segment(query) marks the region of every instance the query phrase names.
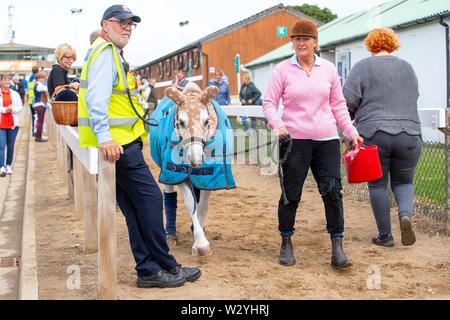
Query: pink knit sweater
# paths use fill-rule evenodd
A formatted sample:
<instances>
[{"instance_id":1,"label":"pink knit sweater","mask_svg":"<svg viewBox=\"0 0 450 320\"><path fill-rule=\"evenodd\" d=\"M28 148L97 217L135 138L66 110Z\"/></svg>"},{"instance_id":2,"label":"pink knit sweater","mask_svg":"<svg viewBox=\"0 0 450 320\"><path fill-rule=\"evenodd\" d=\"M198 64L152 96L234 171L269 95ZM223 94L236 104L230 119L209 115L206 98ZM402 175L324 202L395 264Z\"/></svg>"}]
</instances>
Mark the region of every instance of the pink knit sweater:
<instances>
[{"instance_id":1,"label":"pink knit sweater","mask_svg":"<svg viewBox=\"0 0 450 320\"><path fill-rule=\"evenodd\" d=\"M335 67L331 62L316 56L316 61L309 77L305 71L300 68L294 56L280 63L274 68L263 103L264 114L269 123L269 127L273 129L284 127L288 130L293 139L301 139L322 140L338 136L337 124L347 138L357 134L357 130L352 124L342 91L340 80ZM284 108L282 118L279 117L277 111L281 97Z\"/></svg>"}]
</instances>

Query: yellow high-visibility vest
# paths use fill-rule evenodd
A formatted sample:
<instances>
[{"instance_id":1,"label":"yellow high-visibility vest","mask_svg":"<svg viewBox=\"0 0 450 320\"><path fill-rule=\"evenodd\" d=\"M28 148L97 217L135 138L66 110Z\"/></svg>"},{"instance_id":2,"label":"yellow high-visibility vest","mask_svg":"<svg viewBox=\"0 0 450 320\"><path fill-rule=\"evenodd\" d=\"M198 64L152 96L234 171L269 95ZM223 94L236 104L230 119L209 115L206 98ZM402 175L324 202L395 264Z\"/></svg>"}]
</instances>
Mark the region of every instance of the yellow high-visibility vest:
<instances>
[{"instance_id":1,"label":"yellow high-visibility vest","mask_svg":"<svg viewBox=\"0 0 450 320\"><path fill-rule=\"evenodd\" d=\"M145 130L144 123L138 117L132 108L127 94L125 89L130 88L133 104L142 117L144 113L143 106L139 103L138 94L136 88L136 80L130 72L125 72L119 56L113 44L99 36L92 45L84 62L81 75L78 103L78 122L79 142L81 147L98 147L98 140L93 132L86 101L86 94L89 86L88 79L88 75L89 69L94 60L99 56L102 51L108 47L112 49L115 63L118 73L118 84L114 86L108 107L108 116L111 136L114 141L121 145L129 143L140 137L144 140L148 135Z\"/></svg>"},{"instance_id":2,"label":"yellow high-visibility vest","mask_svg":"<svg viewBox=\"0 0 450 320\"><path fill-rule=\"evenodd\" d=\"M27 101L29 105L33 104L34 96L34 87L36 83L36 79L32 80L34 81L28 81L27 83L28 95L28 99Z\"/></svg>"}]
</instances>

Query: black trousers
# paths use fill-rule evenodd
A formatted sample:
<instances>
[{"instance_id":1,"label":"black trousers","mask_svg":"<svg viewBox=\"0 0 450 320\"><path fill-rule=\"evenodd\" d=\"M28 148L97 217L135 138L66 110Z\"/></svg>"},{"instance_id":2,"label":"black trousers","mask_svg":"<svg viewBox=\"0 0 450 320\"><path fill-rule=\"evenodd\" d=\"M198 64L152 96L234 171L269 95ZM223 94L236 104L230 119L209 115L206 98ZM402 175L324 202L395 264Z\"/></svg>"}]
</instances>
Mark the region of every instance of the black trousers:
<instances>
[{"instance_id":1,"label":"black trousers","mask_svg":"<svg viewBox=\"0 0 450 320\"><path fill-rule=\"evenodd\" d=\"M289 204L285 205L282 197L280 197L278 209L279 230L282 236L289 236L293 234L297 208L301 199L302 189L309 169L310 167L317 184L324 204L328 231L332 236L344 232L344 220L342 196L340 192L342 188L340 174L340 147L339 140L318 141L310 140L303 140L293 139L292 150L283 166L284 180L284 186ZM280 159L284 156L280 153Z\"/></svg>"},{"instance_id":2,"label":"black trousers","mask_svg":"<svg viewBox=\"0 0 450 320\"><path fill-rule=\"evenodd\" d=\"M116 163L116 196L119 206L125 217L128 229L131 248L136 262L136 270L139 277L150 275L155 273L163 269L169 270L177 266L177 262L173 256L169 254L169 248L166 241L166 235L163 224L163 201L162 194L145 161L142 152L142 141L139 139L129 144L124 146L124 153Z\"/></svg>"}]
</instances>

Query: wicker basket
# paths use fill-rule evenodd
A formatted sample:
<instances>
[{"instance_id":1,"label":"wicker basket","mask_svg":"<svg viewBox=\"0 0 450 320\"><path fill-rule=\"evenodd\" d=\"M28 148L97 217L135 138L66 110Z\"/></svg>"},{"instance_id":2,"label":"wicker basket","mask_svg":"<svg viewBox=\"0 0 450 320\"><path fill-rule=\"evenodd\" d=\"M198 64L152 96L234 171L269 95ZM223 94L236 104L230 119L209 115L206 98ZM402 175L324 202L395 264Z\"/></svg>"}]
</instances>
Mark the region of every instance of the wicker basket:
<instances>
[{"instance_id":1,"label":"wicker basket","mask_svg":"<svg viewBox=\"0 0 450 320\"><path fill-rule=\"evenodd\" d=\"M78 120L78 101L51 101L52 111L53 117L56 123L60 125L66 125L77 126Z\"/></svg>"}]
</instances>

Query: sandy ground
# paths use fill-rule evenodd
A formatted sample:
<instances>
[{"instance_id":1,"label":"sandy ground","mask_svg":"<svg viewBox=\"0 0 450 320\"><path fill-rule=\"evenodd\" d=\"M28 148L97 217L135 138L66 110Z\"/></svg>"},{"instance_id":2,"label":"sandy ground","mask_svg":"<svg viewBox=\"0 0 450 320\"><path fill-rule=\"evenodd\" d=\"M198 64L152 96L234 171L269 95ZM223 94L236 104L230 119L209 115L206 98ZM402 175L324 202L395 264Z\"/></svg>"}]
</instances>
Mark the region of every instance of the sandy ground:
<instances>
[{"instance_id":1,"label":"sandy ground","mask_svg":"<svg viewBox=\"0 0 450 320\"><path fill-rule=\"evenodd\" d=\"M209 214L207 218L207 236L211 243L213 254L206 258L191 257L190 252L193 239L189 228L190 220L179 197L178 245L171 251L184 266L201 266L204 276L199 280L174 289L138 289L135 285L134 261L131 254L125 222L121 212L117 211L118 231L118 299L366 299L450 299L450 238L439 235L442 230L442 225L419 215L414 216L417 239L417 243L410 248L401 246L398 222L393 209L392 216L394 235L397 245L392 248L383 248L372 245L369 241L376 230L369 202L357 202L346 196L344 200L346 223L345 250L355 265L346 271L335 271L330 265L330 244L326 229L322 202L314 186L306 187L297 217L294 241L297 264L291 267L285 267L278 264L279 238L277 230L276 206L279 195L279 184L276 176L259 176L259 168L240 165L233 168L238 189L214 192L211 197ZM36 145L35 152L36 169L33 173L36 193L35 198L39 292L40 299L96 299L97 254L83 254L83 224L74 217L73 204L68 198L61 174L55 160L55 148L50 143ZM71 272L79 268L81 277L81 289L68 289L67 283L72 283ZM158 174L157 168L151 164L154 175Z\"/></svg>"}]
</instances>

